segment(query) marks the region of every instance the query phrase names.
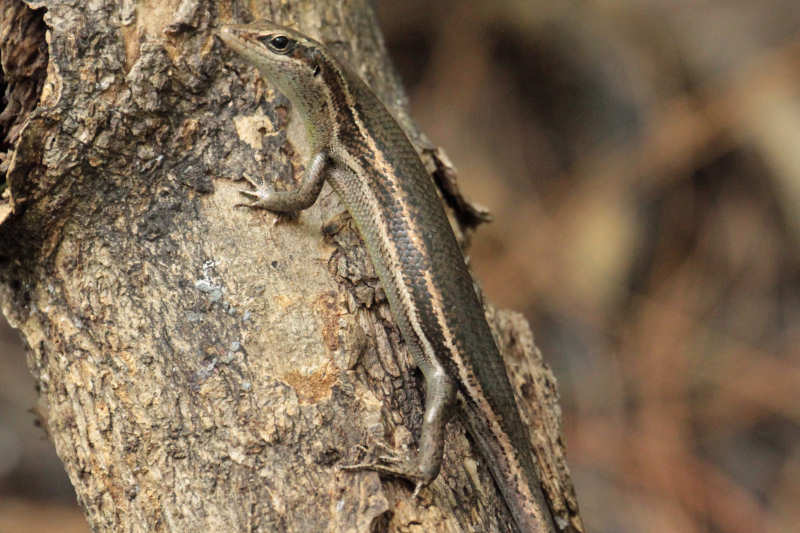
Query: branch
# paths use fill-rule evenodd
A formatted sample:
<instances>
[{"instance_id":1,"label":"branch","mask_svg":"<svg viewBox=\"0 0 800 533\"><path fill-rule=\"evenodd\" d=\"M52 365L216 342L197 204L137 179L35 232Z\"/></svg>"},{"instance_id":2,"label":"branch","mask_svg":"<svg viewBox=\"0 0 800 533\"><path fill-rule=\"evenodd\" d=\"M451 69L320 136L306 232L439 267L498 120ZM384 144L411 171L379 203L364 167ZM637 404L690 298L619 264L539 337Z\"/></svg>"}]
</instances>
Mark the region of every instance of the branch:
<instances>
[{"instance_id":1,"label":"branch","mask_svg":"<svg viewBox=\"0 0 800 533\"><path fill-rule=\"evenodd\" d=\"M273 18L316 35L358 70L410 128L405 101L366 0L346 2L336 9L312 1L278 2L253 14L227 2L182 2L172 20L157 3L54 1L26 2L47 9L43 19L49 29L48 68L36 108L26 114L8 157L7 192L0 206L0 290L3 312L28 341L30 368L37 381L50 434L94 531L362 531L398 529L413 523L438 531L508 531L508 517L493 482L458 423L450 423L443 473L416 501L403 481L338 471L337 465L355 462L363 445L382 440L413 447L422 412L421 379L401 341L360 240L331 189L295 219L278 223L268 212L234 208L245 176L274 181L276 188L295 188L308 155L286 101L250 69L231 59L209 31L221 21ZM527 325L518 315L499 311L493 320L523 401L537 403L524 406L555 512L573 530L582 530L561 446L554 380L534 348ZM448 172L446 197L466 226L483 216L460 197L452 171L437 150L423 145L431 169Z\"/></svg>"}]
</instances>

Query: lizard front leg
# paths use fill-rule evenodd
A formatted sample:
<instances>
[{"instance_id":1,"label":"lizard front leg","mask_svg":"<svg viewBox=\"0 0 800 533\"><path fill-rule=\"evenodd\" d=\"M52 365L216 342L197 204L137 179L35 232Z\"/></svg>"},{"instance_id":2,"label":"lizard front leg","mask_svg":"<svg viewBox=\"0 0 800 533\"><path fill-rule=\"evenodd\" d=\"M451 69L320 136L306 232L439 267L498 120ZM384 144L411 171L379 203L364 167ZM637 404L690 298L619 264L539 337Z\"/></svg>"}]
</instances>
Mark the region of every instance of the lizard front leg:
<instances>
[{"instance_id":1,"label":"lizard front leg","mask_svg":"<svg viewBox=\"0 0 800 533\"><path fill-rule=\"evenodd\" d=\"M261 208L278 213L289 213L303 210L313 205L319 195L325 181L326 171L330 165L330 158L326 152L319 152L312 158L301 185L298 189L290 191L275 191L256 183L245 177L256 190L239 190L240 193L252 199L252 202L237 205L255 208Z\"/></svg>"}]
</instances>

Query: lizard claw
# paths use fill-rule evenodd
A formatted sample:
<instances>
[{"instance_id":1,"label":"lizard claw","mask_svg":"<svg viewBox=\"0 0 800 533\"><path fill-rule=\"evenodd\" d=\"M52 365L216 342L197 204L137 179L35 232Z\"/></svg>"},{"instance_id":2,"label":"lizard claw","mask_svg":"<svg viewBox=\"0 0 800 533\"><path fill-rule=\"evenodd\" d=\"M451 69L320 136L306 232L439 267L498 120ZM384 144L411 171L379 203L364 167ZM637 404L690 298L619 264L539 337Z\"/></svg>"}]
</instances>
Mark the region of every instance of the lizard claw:
<instances>
[{"instance_id":1,"label":"lizard claw","mask_svg":"<svg viewBox=\"0 0 800 533\"><path fill-rule=\"evenodd\" d=\"M263 188L259 188L254 191L250 190L239 190L238 192L252 200L251 203L237 203L234 207L244 206L244 207L267 208L270 204L272 197L273 191Z\"/></svg>"},{"instance_id":2,"label":"lizard claw","mask_svg":"<svg viewBox=\"0 0 800 533\"><path fill-rule=\"evenodd\" d=\"M420 471L415 460L398 456L391 448L381 442L376 442L376 447L382 448L390 454L377 457L377 461L360 463L349 465L340 465L338 468L343 471L373 471L380 474L402 478L414 483L413 497L418 497L421 490L429 484L432 480L423 475ZM359 445L358 447L363 450L367 450L366 447Z\"/></svg>"},{"instance_id":3,"label":"lizard claw","mask_svg":"<svg viewBox=\"0 0 800 533\"><path fill-rule=\"evenodd\" d=\"M244 179L253 186L256 190L241 189L237 192L251 200L249 203L243 202L234 204L234 208L238 207L257 208L266 209L276 216L273 221L273 226L285 221L291 221L296 217L296 213L273 211L270 207L274 202L274 191L259 184L245 174Z\"/></svg>"},{"instance_id":4,"label":"lizard claw","mask_svg":"<svg viewBox=\"0 0 800 533\"><path fill-rule=\"evenodd\" d=\"M243 174L242 177L245 180L254 188L257 189L261 189L262 185L254 180L254 179L247 174Z\"/></svg>"},{"instance_id":5,"label":"lizard claw","mask_svg":"<svg viewBox=\"0 0 800 533\"><path fill-rule=\"evenodd\" d=\"M238 203L233 206L236 207L268 208L273 198L274 191L260 183L259 183L245 173L242 178L249 183L253 190L247 189L241 189L237 192L251 200L251 203Z\"/></svg>"},{"instance_id":6,"label":"lizard claw","mask_svg":"<svg viewBox=\"0 0 800 533\"><path fill-rule=\"evenodd\" d=\"M264 196L267 191L261 192L261 190L258 190L254 191L250 190L240 189L238 192L243 195L252 198L256 199L261 198Z\"/></svg>"}]
</instances>

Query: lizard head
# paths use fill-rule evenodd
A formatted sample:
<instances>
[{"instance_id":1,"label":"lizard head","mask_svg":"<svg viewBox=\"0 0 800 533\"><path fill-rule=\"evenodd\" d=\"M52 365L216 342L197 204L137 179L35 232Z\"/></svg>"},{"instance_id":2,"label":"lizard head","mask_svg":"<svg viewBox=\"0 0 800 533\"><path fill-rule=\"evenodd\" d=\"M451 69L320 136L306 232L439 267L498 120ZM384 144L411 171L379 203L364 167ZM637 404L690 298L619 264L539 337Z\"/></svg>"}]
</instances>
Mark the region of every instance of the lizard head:
<instances>
[{"instance_id":1,"label":"lizard head","mask_svg":"<svg viewBox=\"0 0 800 533\"><path fill-rule=\"evenodd\" d=\"M330 134L329 118L333 87L341 83L342 67L322 44L296 31L268 21L261 21L256 23L237 25L224 25L215 33L223 42L243 59L258 69L263 77L276 86L289 100L305 121L312 145L323 145Z\"/></svg>"},{"instance_id":2,"label":"lizard head","mask_svg":"<svg viewBox=\"0 0 800 533\"><path fill-rule=\"evenodd\" d=\"M331 60L322 44L296 31L268 21L261 21L249 24L223 25L217 32L217 36L230 48L249 63L258 68L263 77L276 85L296 105L299 99L308 99L308 92L315 92L315 87L322 84L321 75L322 70Z\"/></svg>"}]
</instances>

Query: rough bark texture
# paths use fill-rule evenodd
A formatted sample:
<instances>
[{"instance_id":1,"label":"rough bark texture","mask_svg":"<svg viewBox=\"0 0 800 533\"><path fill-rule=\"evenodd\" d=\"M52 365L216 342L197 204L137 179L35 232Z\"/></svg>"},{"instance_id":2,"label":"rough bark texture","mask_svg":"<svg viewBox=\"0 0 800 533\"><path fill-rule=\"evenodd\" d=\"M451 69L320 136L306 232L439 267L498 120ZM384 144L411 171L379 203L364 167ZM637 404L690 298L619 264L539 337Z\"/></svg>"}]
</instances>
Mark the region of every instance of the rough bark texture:
<instances>
[{"instance_id":1,"label":"rough bark texture","mask_svg":"<svg viewBox=\"0 0 800 533\"><path fill-rule=\"evenodd\" d=\"M37 379L46 425L94 531L407 531L509 531L508 517L487 470L458 423L450 423L443 474L414 501L406 483L368 473L341 473L335 466L355 462L364 454L359 446L379 442L413 446L422 410L421 379L404 349L360 241L327 185L318 202L295 219L274 224L274 215L235 207L243 174L272 181L278 189L295 187L307 154L284 98L215 42L209 29L222 22L271 18L316 36L356 68L407 125L464 229L486 216L459 197L451 166L416 132L405 114L405 98L391 67L367 0L332 2L69 1L2 0L4 24L16 17L45 18L47 47L42 24L19 25L19 36L0 40L7 92L27 102L0 116L7 145L6 186L0 205L0 296L3 312L27 340L31 370ZM528 422L554 511L566 529L582 530L563 454L555 382L534 346L527 324L516 313L490 311ZM8 54L26 41L32 65L47 63L47 70L32 68L12 80Z\"/></svg>"}]
</instances>

